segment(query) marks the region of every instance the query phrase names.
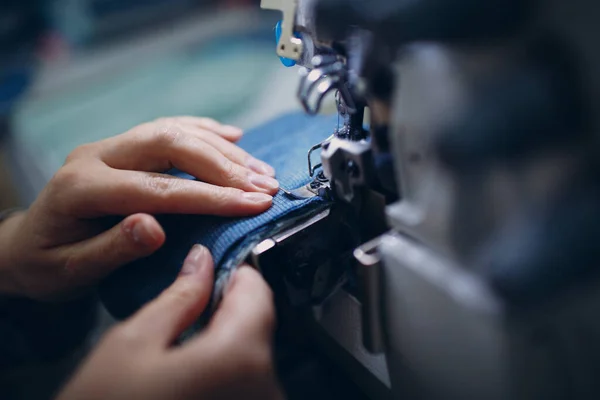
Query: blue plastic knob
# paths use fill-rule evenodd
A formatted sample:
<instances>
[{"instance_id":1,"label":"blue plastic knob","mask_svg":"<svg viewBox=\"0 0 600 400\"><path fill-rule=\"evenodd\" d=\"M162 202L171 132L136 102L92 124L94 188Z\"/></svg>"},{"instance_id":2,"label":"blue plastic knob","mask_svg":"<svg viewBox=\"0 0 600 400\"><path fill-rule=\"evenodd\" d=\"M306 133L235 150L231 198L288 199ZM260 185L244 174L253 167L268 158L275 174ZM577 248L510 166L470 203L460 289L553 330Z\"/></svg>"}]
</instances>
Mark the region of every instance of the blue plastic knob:
<instances>
[{"instance_id":1,"label":"blue plastic knob","mask_svg":"<svg viewBox=\"0 0 600 400\"><path fill-rule=\"evenodd\" d=\"M288 58L283 57L279 57L282 64L286 67L292 67L296 65L296 61L293 60ZM280 21L276 24L275 29L276 43L280 43L279 42L281 36L282 26L282 21ZM295 36L298 37L298 33L295 33Z\"/></svg>"}]
</instances>

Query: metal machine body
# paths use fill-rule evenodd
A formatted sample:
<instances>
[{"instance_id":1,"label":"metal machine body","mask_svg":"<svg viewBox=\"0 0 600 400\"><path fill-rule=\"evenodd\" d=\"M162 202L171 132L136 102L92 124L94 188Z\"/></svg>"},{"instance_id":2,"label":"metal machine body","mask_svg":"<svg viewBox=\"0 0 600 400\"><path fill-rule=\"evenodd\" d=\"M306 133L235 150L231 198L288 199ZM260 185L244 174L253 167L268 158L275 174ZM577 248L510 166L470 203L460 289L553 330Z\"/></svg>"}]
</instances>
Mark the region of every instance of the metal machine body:
<instances>
[{"instance_id":1,"label":"metal machine body","mask_svg":"<svg viewBox=\"0 0 600 400\"><path fill-rule=\"evenodd\" d=\"M331 208L260 244L251 259L268 277L285 263L287 272L272 280L297 307L309 308L310 318L372 375L364 379L348 366L348 371L372 397L443 399L597 399L600 389L594 375L600 331L596 318L600 306L599 249L594 240L600 233L600 171L597 142L600 125L600 54L596 49L600 6L591 0L533 1L355 0L263 1L263 7L284 11L283 28L294 37L281 35L277 53L303 67L298 95L307 112L314 114L325 96L335 92L342 125L332 130L332 137L311 150L320 150L322 171L308 187L289 192L290 196L327 196L334 200ZM304 51L291 53L280 46L291 41ZM364 126L365 107L370 111L370 126ZM347 237L331 234L338 229L348 232ZM301 269L305 280L295 279ZM368 383L373 376L380 386Z\"/></svg>"}]
</instances>

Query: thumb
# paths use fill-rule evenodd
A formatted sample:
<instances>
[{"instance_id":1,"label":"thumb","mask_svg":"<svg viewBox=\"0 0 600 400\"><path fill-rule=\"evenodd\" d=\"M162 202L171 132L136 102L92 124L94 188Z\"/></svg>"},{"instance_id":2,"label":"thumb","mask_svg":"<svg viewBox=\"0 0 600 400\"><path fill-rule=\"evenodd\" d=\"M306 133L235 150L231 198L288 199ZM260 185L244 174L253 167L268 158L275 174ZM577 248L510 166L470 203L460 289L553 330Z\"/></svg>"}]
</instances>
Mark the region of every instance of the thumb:
<instances>
[{"instance_id":1,"label":"thumb","mask_svg":"<svg viewBox=\"0 0 600 400\"><path fill-rule=\"evenodd\" d=\"M65 269L69 275L79 280L73 284L86 285L104 277L117 268L125 264L153 253L163 245L165 240L165 234L162 228L155 218L146 214L137 214L130 216L114 227L92 238L76 243L64 246L57 250L62 253L60 257L66 261Z\"/></svg>"},{"instance_id":2,"label":"thumb","mask_svg":"<svg viewBox=\"0 0 600 400\"><path fill-rule=\"evenodd\" d=\"M139 310L127 323L144 337L164 345L170 345L181 333L198 319L209 303L212 292L214 280L214 264L209 250L197 244L192 249L185 260L180 273L175 282L158 297Z\"/></svg>"},{"instance_id":3,"label":"thumb","mask_svg":"<svg viewBox=\"0 0 600 400\"><path fill-rule=\"evenodd\" d=\"M208 332L217 336L224 337L232 334L241 342L254 339L259 342L270 343L275 325L275 310L272 291L259 273L254 269L248 266L241 266L232 277L222 302L212 319Z\"/></svg>"}]
</instances>

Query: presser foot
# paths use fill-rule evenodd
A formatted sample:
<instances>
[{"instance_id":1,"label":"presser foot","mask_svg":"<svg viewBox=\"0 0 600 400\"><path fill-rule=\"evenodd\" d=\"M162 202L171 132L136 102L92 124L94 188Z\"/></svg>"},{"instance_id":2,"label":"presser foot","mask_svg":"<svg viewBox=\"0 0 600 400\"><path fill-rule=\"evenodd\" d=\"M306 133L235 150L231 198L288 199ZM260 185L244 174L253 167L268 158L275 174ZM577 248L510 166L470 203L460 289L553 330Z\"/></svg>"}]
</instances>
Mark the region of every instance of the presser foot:
<instances>
[{"instance_id":1,"label":"presser foot","mask_svg":"<svg viewBox=\"0 0 600 400\"><path fill-rule=\"evenodd\" d=\"M315 197L321 197L325 199L331 199L330 186L329 181L324 175L322 171L316 175L314 180L308 184L297 189L291 190L281 189L287 196L295 200L304 200L309 199Z\"/></svg>"}]
</instances>

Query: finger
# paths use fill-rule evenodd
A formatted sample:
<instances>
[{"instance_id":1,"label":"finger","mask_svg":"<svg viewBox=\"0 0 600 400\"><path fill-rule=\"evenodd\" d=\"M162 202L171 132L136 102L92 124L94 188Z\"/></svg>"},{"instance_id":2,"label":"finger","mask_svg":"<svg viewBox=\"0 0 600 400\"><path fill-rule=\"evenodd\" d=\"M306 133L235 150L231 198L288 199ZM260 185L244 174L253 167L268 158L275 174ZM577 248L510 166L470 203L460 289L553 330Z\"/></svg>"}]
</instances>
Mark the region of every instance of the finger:
<instances>
[{"instance_id":1,"label":"finger","mask_svg":"<svg viewBox=\"0 0 600 400\"><path fill-rule=\"evenodd\" d=\"M237 127L229 125L224 125L213 119L204 117L183 116L174 118L176 120L184 124L188 124L196 127L214 132L230 142L237 142L243 135L243 130Z\"/></svg>"},{"instance_id":2,"label":"finger","mask_svg":"<svg viewBox=\"0 0 600 400\"><path fill-rule=\"evenodd\" d=\"M248 191L255 191L273 194L279 189L279 183L274 179L261 173L255 173L247 167L248 158L241 149L231 150L235 146L214 135L207 135L203 138L193 135L185 135L175 142L169 150L169 158L174 166L202 180L216 185L233 187ZM221 149L214 147L211 143L216 143L220 140ZM220 150L231 151L226 155Z\"/></svg>"},{"instance_id":3,"label":"finger","mask_svg":"<svg viewBox=\"0 0 600 400\"><path fill-rule=\"evenodd\" d=\"M129 327L150 340L159 342L164 345L169 345L186 329L197 320L208 304L212 292L214 271L213 261L209 251L204 247L198 245L193 248L184 262L182 269L176 281L157 298L142 309L128 321Z\"/></svg>"},{"instance_id":4,"label":"finger","mask_svg":"<svg viewBox=\"0 0 600 400\"><path fill-rule=\"evenodd\" d=\"M137 214L129 217L113 228L93 238L75 244L65 245L54 250L61 260L65 260L65 269L67 278L76 277L77 281L69 282L76 286L86 286L104 277L120 266L153 253L163 245L165 240L165 234L158 222L151 215Z\"/></svg>"},{"instance_id":5,"label":"finger","mask_svg":"<svg viewBox=\"0 0 600 400\"><path fill-rule=\"evenodd\" d=\"M259 274L249 267L241 267L235 274L222 303L207 328L182 346L171 351L169 355L169 369L173 370L174 366L179 366L180 370L176 377L183 382L198 381L198 371L204 371L202 381L210 383L230 379L235 382L241 378L248 383L241 391L253 398L265 398L267 392L277 393L273 369L272 343L275 320L275 314L271 291ZM249 392L252 388L261 390L261 394ZM239 393L232 394L230 398L239 397ZM207 370L206 365L212 366Z\"/></svg>"},{"instance_id":6,"label":"finger","mask_svg":"<svg viewBox=\"0 0 600 400\"><path fill-rule=\"evenodd\" d=\"M271 177L255 173L231 160L213 146L190 131L195 130L186 125L178 125L160 130L153 134L143 130L120 136L107 143L100 155L101 159L109 166L117 169L162 172L174 167L186 172L201 180L215 185L232 187L247 191L253 191L273 194L277 191L279 186L277 181Z\"/></svg>"},{"instance_id":7,"label":"finger","mask_svg":"<svg viewBox=\"0 0 600 400\"><path fill-rule=\"evenodd\" d=\"M234 274L223 299L208 328L207 335L212 337L231 338L232 342L242 340L251 342L256 341L260 343L270 343L275 325L275 313L272 292L260 274L249 266L242 266Z\"/></svg>"},{"instance_id":8,"label":"finger","mask_svg":"<svg viewBox=\"0 0 600 400\"><path fill-rule=\"evenodd\" d=\"M136 213L159 214L195 214L225 216L251 216L267 210L272 205L272 198L269 194L246 192L232 188L226 188L162 174L116 170L104 167L97 175L97 179L84 181L69 190L69 195L65 195L58 204L67 212L82 218L92 218L105 215L130 215Z\"/></svg>"},{"instance_id":9,"label":"finger","mask_svg":"<svg viewBox=\"0 0 600 400\"><path fill-rule=\"evenodd\" d=\"M245 151L222 137L204 129L199 129L195 127L191 127L190 132L199 138L205 141L220 152L230 160L259 174L275 177L275 171L273 167L253 157Z\"/></svg>"}]
</instances>

